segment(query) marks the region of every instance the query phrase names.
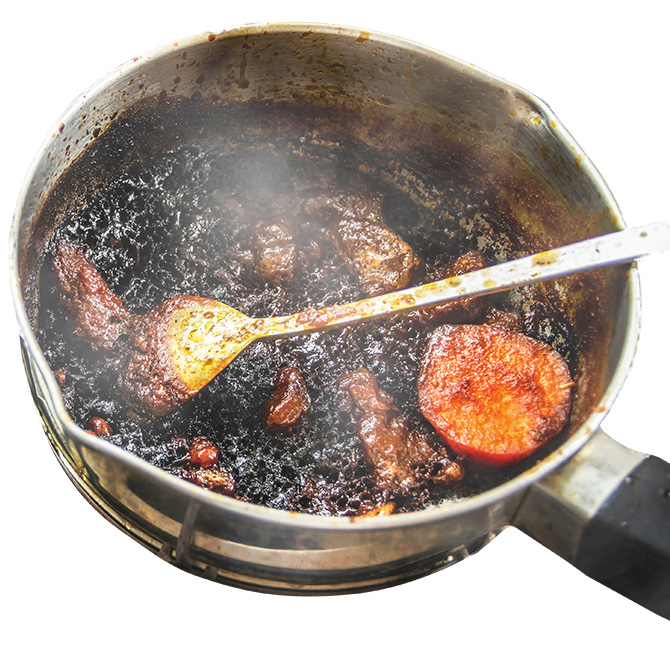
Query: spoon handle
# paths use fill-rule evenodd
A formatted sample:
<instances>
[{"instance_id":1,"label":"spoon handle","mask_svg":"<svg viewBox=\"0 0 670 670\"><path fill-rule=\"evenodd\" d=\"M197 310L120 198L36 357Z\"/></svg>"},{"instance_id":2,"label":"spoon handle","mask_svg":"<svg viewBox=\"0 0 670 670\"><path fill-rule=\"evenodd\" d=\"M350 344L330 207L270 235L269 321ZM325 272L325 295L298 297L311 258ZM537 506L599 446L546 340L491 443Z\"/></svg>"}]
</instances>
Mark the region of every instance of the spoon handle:
<instances>
[{"instance_id":1,"label":"spoon handle","mask_svg":"<svg viewBox=\"0 0 670 670\"><path fill-rule=\"evenodd\" d=\"M264 319L263 339L351 325L376 318L433 306L457 299L495 293L578 272L631 261L642 256L670 248L670 223L663 221L630 228L596 237L427 284L365 299L352 303L308 310L294 315Z\"/></svg>"}]
</instances>

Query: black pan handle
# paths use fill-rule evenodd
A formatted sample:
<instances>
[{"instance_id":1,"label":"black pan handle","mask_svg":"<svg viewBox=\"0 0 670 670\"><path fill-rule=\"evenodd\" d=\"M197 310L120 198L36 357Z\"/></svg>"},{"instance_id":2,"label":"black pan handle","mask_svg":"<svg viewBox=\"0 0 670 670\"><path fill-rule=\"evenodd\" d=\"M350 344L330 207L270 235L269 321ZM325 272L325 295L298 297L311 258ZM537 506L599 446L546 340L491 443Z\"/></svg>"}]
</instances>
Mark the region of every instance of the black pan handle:
<instances>
[{"instance_id":1,"label":"black pan handle","mask_svg":"<svg viewBox=\"0 0 670 670\"><path fill-rule=\"evenodd\" d=\"M579 453L564 465L531 487L522 502L513 524L574 565L583 573L655 613L670 620L670 464L658 458L629 450L599 431Z\"/></svg>"}]
</instances>

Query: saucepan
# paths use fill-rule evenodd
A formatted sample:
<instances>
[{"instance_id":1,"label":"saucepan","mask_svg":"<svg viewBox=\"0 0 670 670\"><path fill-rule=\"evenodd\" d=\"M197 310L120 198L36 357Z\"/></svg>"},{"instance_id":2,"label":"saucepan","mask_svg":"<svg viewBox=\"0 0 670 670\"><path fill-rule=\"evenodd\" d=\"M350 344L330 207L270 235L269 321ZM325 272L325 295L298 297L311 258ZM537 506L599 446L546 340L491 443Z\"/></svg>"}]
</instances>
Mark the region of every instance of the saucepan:
<instances>
[{"instance_id":1,"label":"saucepan","mask_svg":"<svg viewBox=\"0 0 670 670\"><path fill-rule=\"evenodd\" d=\"M537 457L509 469L471 493L418 510L386 515L336 516L278 509L213 492L179 478L77 424L68 413L58 379L39 343L40 285L46 250L66 217L143 159L182 143L199 131L182 111L193 109L201 120L217 109L216 133L233 143L261 131L294 138L303 153L334 164L342 146L355 147L357 174L389 184L435 214L435 224L456 231L500 261L625 228L621 213L600 175L547 105L525 90L456 59L398 38L344 27L281 24L249 27L191 37L155 50L119 68L79 97L55 126L27 175L16 211L11 240L12 284L26 372L44 428L58 461L79 491L104 517L155 554L184 570L222 583L265 592L319 594L356 592L394 585L442 569L481 549L505 528L513 524L597 580L663 616L670 617L670 467L657 458L630 451L599 429L626 377L638 337L640 299L636 264L600 269L517 292L515 300L544 306L529 317L541 333L553 308L560 312L567 329L552 336L557 347L570 340L570 366L576 385L569 424ZM475 212L467 201L449 213L439 211L457 185L475 194L487 214Z\"/></svg>"}]
</instances>

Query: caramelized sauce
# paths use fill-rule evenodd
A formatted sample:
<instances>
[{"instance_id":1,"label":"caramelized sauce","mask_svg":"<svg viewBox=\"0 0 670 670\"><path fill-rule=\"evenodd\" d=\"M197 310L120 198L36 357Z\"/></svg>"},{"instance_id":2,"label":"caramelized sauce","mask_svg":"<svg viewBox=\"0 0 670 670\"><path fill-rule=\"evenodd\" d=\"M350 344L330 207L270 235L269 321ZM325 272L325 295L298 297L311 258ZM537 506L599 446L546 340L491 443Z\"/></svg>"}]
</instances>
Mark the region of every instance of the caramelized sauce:
<instances>
[{"instance_id":1,"label":"caramelized sauce","mask_svg":"<svg viewBox=\"0 0 670 670\"><path fill-rule=\"evenodd\" d=\"M209 385L172 415L147 421L139 419L117 398L118 355L94 347L76 333L61 309L48 255L57 242L69 241L84 248L93 264L129 312L140 315L175 294L213 298L252 316L265 317L358 300L366 295L358 275L344 261L323 217L303 207L306 201L334 189L362 189L375 194L385 226L398 234L421 260L422 272L413 282L441 279L448 265L467 251L477 250L490 263L500 259L499 240L505 237L498 218L490 210L491 193L470 186L447 165L437 165L434 157L387 152L344 139L330 138L261 106L254 113L252 130L242 130L224 113L206 109L185 123L179 108L162 110L160 125L152 114L122 120L100 136L87 164L93 171L106 154L136 153L139 157L65 214L54 229L41 271L37 302L39 341L51 368L62 372L62 392L68 412L81 427L99 416L113 429L106 439L179 477L192 439L206 439L217 447L220 470L235 477L235 495L262 505L319 514L348 515L390 504L378 488L363 452L355 421L338 392L338 380L355 370L367 368L409 423L436 435L419 413L416 384L426 339L434 326L429 319L396 318L345 329L252 345ZM269 431L263 423L263 410L272 395L278 371L291 366L302 376L311 402L309 413L290 431ZM513 468L493 474L466 467L465 479L448 488L430 485L397 494L391 504L398 513L481 491L519 472ZM521 313L518 299L514 302L526 333L551 344L570 360L573 338L568 323L546 304ZM260 247L262 239L270 239L276 248L271 254ZM158 147L151 133L166 136L165 148ZM504 296L487 303L508 310ZM145 148L135 140L148 132Z\"/></svg>"}]
</instances>

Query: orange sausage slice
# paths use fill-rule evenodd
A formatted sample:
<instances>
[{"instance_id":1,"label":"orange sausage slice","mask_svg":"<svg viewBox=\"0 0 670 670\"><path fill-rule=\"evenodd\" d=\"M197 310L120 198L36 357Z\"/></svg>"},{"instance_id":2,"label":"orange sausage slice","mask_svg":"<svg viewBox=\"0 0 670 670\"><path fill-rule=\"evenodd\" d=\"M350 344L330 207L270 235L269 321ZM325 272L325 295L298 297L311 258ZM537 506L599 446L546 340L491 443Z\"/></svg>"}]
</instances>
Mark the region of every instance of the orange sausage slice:
<instances>
[{"instance_id":1,"label":"orange sausage slice","mask_svg":"<svg viewBox=\"0 0 670 670\"><path fill-rule=\"evenodd\" d=\"M497 467L513 464L529 456L561 430L567 421L571 405L571 389L574 384L567 365L562 356L549 346L523 334L488 325L446 325L436 329L431 335L422 359L418 386L420 411L441 436L455 451L480 464Z\"/></svg>"}]
</instances>

